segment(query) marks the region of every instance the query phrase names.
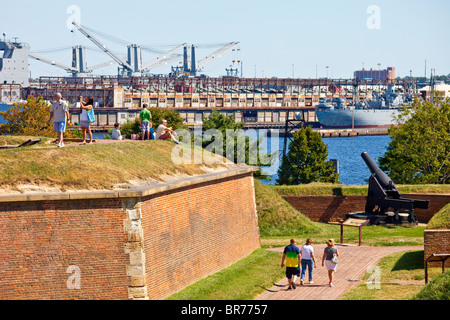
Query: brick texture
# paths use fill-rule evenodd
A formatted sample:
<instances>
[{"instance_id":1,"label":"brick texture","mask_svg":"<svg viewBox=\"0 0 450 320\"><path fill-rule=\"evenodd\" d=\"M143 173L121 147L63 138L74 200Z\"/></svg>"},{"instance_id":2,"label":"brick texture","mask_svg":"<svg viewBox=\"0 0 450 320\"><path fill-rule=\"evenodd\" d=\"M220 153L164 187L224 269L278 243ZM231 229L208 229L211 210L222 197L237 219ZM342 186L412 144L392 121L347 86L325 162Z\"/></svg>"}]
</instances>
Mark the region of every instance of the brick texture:
<instances>
[{"instance_id":1,"label":"brick texture","mask_svg":"<svg viewBox=\"0 0 450 320\"><path fill-rule=\"evenodd\" d=\"M424 261L433 254L437 254L450 253L450 230L425 230L424 235ZM428 265L431 267L438 267L442 266L442 262L430 262ZM450 267L450 259L448 259L445 264L446 268Z\"/></svg>"},{"instance_id":2,"label":"brick texture","mask_svg":"<svg viewBox=\"0 0 450 320\"><path fill-rule=\"evenodd\" d=\"M248 255L260 246L259 239L259 232L253 190L253 179L250 174L237 179L225 179L216 184L207 183L197 186L194 193L189 187L173 192L169 192L160 197L145 197L142 202L142 222L145 240L144 245L147 262L146 266L147 284L149 299L162 299L207 276L227 267Z\"/></svg>"},{"instance_id":3,"label":"brick texture","mask_svg":"<svg viewBox=\"0 0 450 320\"><path fill-rule=\"evenodd\" d=\"M355 212L360 212L364 211L366 200L366 196L283 196L283 198L295 208L312 220L318 222L334 222L345 217L345 214ZM442 209L446 204L450 202L450 195L442 195L428 194L424 195L420 194L403 194L402 197L406 198L422 200L430 200L429 210L417 209L415 211L420 223L428 223L432 216Z\"/></svg>"},{"instance_id":4,"label":"brick texture","mask_svg":"<svg viewBox=\"0 0 450 320\"><path fill-rule=\"evenodd\" d=\"M56 201L0 202L0 299L34 299L62 300L73 299L162 299L194 282L236 262L260 247L252 175L248 173L219 180L215 180L141 198L120 198ZM79 270L79 289L75 286L77 281L72 281L77 274L74 270Z\"/></svg>"}]
</instances>

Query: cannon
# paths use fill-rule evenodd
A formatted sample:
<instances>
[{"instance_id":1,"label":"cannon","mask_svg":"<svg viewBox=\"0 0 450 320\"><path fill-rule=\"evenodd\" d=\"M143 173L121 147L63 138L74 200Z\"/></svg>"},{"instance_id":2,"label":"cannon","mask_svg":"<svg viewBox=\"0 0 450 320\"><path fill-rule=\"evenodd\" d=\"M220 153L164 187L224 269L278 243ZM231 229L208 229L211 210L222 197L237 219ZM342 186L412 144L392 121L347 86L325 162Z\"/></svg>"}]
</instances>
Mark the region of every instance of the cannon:
<instances>
[{"instance_id":1,"label":"cannon","mask_svg":"<svg viewBox=\"0 0 450 320\"><path fill-rule=\"evenodd\" d=\"M402 198L402 196L389 176L379 168L366 152L361 155L371 173L369 180L368 194L366 198L365 212L370 220L372 224L388 223L401 224L407 219L409 223L417 223L418 221L417 217L414 212L415 208L428 209L429 205L429 200L419 200ZM398 213L402 210L401 214Z\"/></svg>"}]
</instances>

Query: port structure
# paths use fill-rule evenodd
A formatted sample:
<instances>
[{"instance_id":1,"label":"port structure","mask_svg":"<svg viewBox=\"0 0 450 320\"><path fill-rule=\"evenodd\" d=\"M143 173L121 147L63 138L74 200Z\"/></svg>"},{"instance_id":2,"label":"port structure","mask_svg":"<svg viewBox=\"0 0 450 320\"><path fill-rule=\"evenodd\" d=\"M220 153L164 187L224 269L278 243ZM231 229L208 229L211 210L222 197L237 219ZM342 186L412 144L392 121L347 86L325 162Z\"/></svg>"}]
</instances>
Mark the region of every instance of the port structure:
<instances>
[{"instance_id":1,"label":"port structure","mask_svg":"<svg viewBox=\"0 0 450 320\"><path fill-rule=\"evenodd\" d=\"M21 96L43 96L44 99L51 100L54 92L61 92L64 98L73 105L77 102L80 96L93 96L98 105L96 112L96 122L93 126L94 130L102 130L112 127L116 122L123 123L136 118L144 103L150 106L174 110L178 112L189 128L202 124L204 119L209 116L213 108L223 114L234 116L237 122L245 122L245 128L285 129L287 120L297 120L294 115L300 113L305 124L317 125L316 107L321 98L342 97L350 105L356 100L363 101L371 91L386 90L388 86L400 91L409 91L414 96L418 96L417 83L414 79L400 79L381 81L346 79L314 79L270 78L190 77L103 77L41 77L27 87L21 88ZM71 108L72 123L76 124L79 110Z\"/></svg>"},{"instance_id":2,"label":"port structure","mask_svg":"<svg viewBox=\"0 0 450 320\"><path fill-rule=\"evenodd\" d=\"M136 44L129 44L127 47L127 58L119 56L111 50L90 31L91 29L81 25L74 21L72 23L76 29L92 42L100 50L108 55L113 60L90 67L87 67L85 50L86 48L82 46L76 46L72 47L72 66L67 65L32 53L29 54L29 57L36 60L62 69L70 73L74 77L86 77L95 70L115 64L119 64L118 73L118 77L139 77L147 75L152 70L160 67L183 59L183 67L172 67L172 72L168 75L178 77L195 76L204 69L207 65L221 57L229 51L239 46L239 42L233 42L227 43L217 50L203 58L197 61L196 58L197 45L191 45L190 56L187 43L183 43L162 54L148 62L144 62L142 50L146 48ZM183 54L175 53L183 48Z\"/></svg>"}]
</instances>

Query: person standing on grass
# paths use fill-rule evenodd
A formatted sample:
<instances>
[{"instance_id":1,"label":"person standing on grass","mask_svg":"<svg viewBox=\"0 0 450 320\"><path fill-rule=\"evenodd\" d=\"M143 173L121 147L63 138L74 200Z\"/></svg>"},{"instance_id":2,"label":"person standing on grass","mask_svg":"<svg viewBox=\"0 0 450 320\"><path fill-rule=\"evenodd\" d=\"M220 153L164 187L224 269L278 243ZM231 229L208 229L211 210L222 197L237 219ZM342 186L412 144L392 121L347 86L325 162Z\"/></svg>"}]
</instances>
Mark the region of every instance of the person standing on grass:
<instances>
[{"instance_id":1,"label":"person standing on grass","mask_svg":"<svg viewBox=\"0 0 450 320\"><path fill-rule=\"evenodd\" d=\"M90 126L90 122L88 116L88 111L92 110L94 105L94 102L93 97L89 97L87 101L88 102L84 102L82 96L80 96L80 107L81 111L80 118L80 125L82 129L83 139L82 145L86 145L86 137L88 133L90 141L89 139L88 145L89 144L91 144L93 139L92 132Z\"/></svg>"},{"instance_id":2,"label":"person standing on grass","mask_svg":"<svg viewBox=\"0 0 450 320\"><path fill-rule=\"evenodd\" d=\"M327 241L327 246L324 250L324 252L322 260L322 267L324 266L324 262L328 271L329 283L329 287L334 287L333 282L333 278L335 271L336 273L337 265L337 257L339 257L338 249L336 248L335 247L335 243L333 239L331 239Z\"/></svg>"},{"instance_id":3,"label":"person standing on grass","mask_svg":"<svg viewBox=\"0 0 450 320\"><path fill-rule=\"evenodd\" d=\"M313 267L316 268L316 263L314 255L314 250L312 246L313 242L312 238L308 238L305 243L301 248L301 258L302 256L301 263L301 275L300 284L303 285L306 272L307 267L308 268L309 274L309 283L313 285Z\"/></svg>"},{"instance_id":4,"label":"person standing on grass","mask_svg":"<svg viewBox=\"0 0 450 320\"><path fill-rule=\"evenodd\" d=\"M149 140L150 138L150 129L152 126L151 120L152 118L151 112L147 109L149 105L145 104L143 105L143 109L140 113L139 116L141 129L142 135L142 140Z\"/></svg>"},{"instance_id":5,"label":"person standing on grass","mask_svg":"<svg viewBox=\"0 0 450 320\"><path fill-rule=\"evenodd\" d=\"M66 130L66 123L69 118L69 108L67 102L63 101L61 93L57 92L54 96L54 101L51 106L50 111L50 117L48 121L48 125L53 119L54 132L58 134L58 147L64 147L63 135Z\"/></svg>"},{"instance_id":6,"label":"person standing on grass","mask_svg":"<svg viewBox=\"0 0 450 320\"><path fill-rule=\"evenodd\" d=\"M288 280L289 286L287 290L296 289L295 282L296 278L300 273L300 258L301 260L300 249L296 245L295 239L290 239L290 245L286 246L283 253L281 267L282 269L286 264L286 276Z\"/></svg>"}]
</instances>

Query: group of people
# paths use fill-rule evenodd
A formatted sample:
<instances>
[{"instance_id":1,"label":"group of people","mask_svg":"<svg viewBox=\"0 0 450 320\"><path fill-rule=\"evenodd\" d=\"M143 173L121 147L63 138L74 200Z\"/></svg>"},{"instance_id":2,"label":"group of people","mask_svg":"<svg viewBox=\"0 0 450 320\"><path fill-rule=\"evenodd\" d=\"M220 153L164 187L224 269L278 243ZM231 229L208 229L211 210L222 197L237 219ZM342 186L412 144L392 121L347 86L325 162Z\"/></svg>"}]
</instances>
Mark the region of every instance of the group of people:
<instances>
[{"instance_id":1,"label":"group of people","mask_svg":"<svg viewBox=\"0 0 450 320\"><path fill-rule=\"evenodd\" d=\"M289 285L288 290L296 289L296 281L297 277L300 277L299 285L304 285L306 272L308 268L309 284L313 284L313 269L317 268L312 239L308 238L305 243L301 248L297 247L295 239L291 239L290 244L284 248L281 266L283 269L286 265L286 275ZM337 266L339 254L338 250L335 246L334 239L327 240L327 246L324 250L322 258L322 267L327 267L329 282L329 287L334 287L333 280L334 275L337 269Z\"/></svg>"},{"instance_id":2,"label":"group of people","mask_svg":"<svg viewBox=\"0 0 450 320\"><path fill-rule=\"evenodd\" d=\"M152 122L151 123L152 116L150 110L148 109L148 105L144 104L143 109L139 115L140 124L142 135L142 140L156 139L157 140L171 140L178 144L178 138L176 133L172 128L167 126L167 120L162 120L156 131L156 135L153 135ZM65 146L63 138L69 118L69 107L67 102L63 100L61 93L55 93L54 97L54 101L51 106L50 113L50 117L47 123L53 122L54 131L58 134L58 142L57 146L61 148ZM80 98L80 126L82 130L83 139L82 144L91 144L93 140L93 135L90 127L93 120L89 118L92 117L94 105L94 101L93 97L89 97L85 102L82 96ZM112 140L123 140L124 138L120 131L120 124L116 123L111 134ZM86 140L89 135L89 141Z\"/></svg>"},{"instance_id":3,"label":"group of people","mask_svg":"<svg viewBox=\"0 0 450 320\"><path fill-rule=\"evenodd\" d=\"M151 123L152 116L147 104L143 104L143 110L140 112L139 117L142 136L141 139L144 140L149 140L153 132L152 127L152 121ZM178 140L176 132L172 128L167 127L167 120L163 119L157 129L154 139L159 140L171 140L178 144Z\"/></svg>"}]
</instances>

